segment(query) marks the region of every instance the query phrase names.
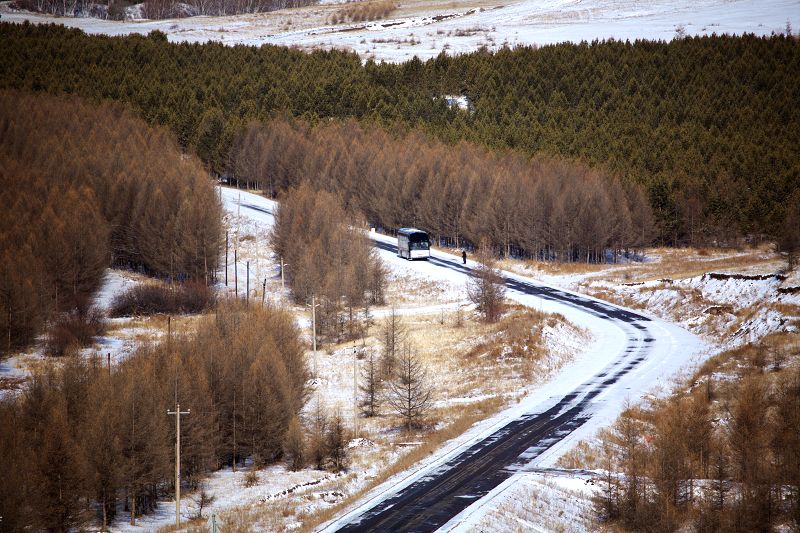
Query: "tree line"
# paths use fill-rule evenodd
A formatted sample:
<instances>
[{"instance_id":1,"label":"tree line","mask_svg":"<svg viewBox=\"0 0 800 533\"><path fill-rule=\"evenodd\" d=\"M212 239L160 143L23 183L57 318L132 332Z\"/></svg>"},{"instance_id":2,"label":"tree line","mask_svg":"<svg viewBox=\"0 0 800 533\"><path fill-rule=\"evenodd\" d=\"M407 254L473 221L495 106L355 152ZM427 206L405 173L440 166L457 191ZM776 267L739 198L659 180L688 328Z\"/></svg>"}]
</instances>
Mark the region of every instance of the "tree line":
<instances>
[{"instance_id":1,"label":"tree line","mask_svg":"<svg viewBox=\"0 0 800 533\"><path fill-rule=\"evenodd\" d=\"M21 9L63 16L87 16L122 20L126 18L126 8L141 4L142 15L149 19L179 18L198 15L231 15L264 12L317 4L319 0L188 0L181 2L174 0L145 0L144 2L132 0L14 0L14 5Z\"/></svg>"},{"instance_id":2,"label":"tree line","mask_svg":"<svg viewBox=\"0 0 800 533\"><path fill-rule=\"evenodd\" d=\"M767 531L784 528L796 530L800 525L800 373L793 367L781 368L791 353L791 343L781 346L748 346L718 356L718 360L737 360L737 375L726 381L716 381L713 364L698 375L693 387L644 408L626 410L603 441L600 467L603 471L596 507L600 520L631 531L670 531L681 530L734 532Z\"/></svg>"},{"instance_id":3,"label":"tree line","mask_svg":"<svg viewBox=\"0 0 800 533\"><path fill-rule=\"evenodd\" d=\"M182 476L188 487L198 488L204 475L224 465L241 466L245 458L251 458L258 467L282 458L288 426L295 425L307 395L304 350L291 314L278 310L222 305L203 319L196 335L165 339L157 345L143 347L119 365L109 368L102 358L70 358L59 371L52 367L34 375L20 395L5 395L0 402L0 462L4 477L0 487L0 510L3 531L19 531L30 527L51 531L79 530L91 523L111 524L121 508L134 523L136 517L153 512L158 500L174 492L175 419L165 412L177 403L192 412L181 420Z\"/></svg>"},{"instance_id":4,"label":"tree line","mask_svg":"<svg viewBox=\"0 0 800 533\"><path fill-rule=\"evenodd\" d=\"M240 183L259 187L273 194L301 184L340 195L347 207L363 214L371 224L392 232L402 226L418 226L427 230L439 244L471 248L483 241L497 253L569 261L604 261L610 249L614 260L623 252L650 244L653 234L653 217L643 189L577 163L571 163L543 157L532 158L513 152L494 152L463 141L453 147L416 132L397 138L376 127L366 127L353 120L312 127L304 122L275 119L265 124L252 122L233 140L228 173ZM314 234L322 226L311 225Z\"/></svg>"},{"instance_id":5,"label":"tree line","mask_svg":"<svg viewBox=\"0 0 800 533\"><path fill-rule=\"evenodd\" d=\"M97 105L74 98L27 95L3 90L0 94L0 217L0 326L4 338L0 350L7 351L30 343L52 317L61 312L86 314L106 268L114 264L165 278L210 281L217 266L221 236L221 208L206 171L195 159L184 155L170 132L146 124L117 105Z\"/></svg>"},{"instance_id":6,"label":"tree line","mask_svg":"<svg viewBox=\"0 0 800 533\"><path fill-rule=\"evenodd\" d=\"M0 87L79 94L90 98L126 101L148 121L171 127L182 146L194 150L211 170L224 174L233 138L253 119L265 121L275 114L302 117L314 123L329 118L356 118L402 134L416 128L451 145L464 140L496 150L507 149L580 161L644 186L657 224L656 242L670 244L726 243L745 235L779 235L786 215L786 201L800 189L800 163L794 154L800 142L800 110L796 104L800 82L800 45L795 37L712 36L677 39L669 42L613 41L502 49L493 54L485 50L453 57L444 54L425 62L415 59L399 64L362 62L356 54L339 51L304 52L275 46L227 47L220 44L169 44L164 35L116 37L92 36L58 26L0 25ZM442 97L445 93L468 96L472 110L451 109Z\"/></svg>"},{"instance_id":7,"label":"tree line","mask_svg":"<svg viewBox=\"0 0 800 533\"><path fill-rule=\"evenodd\" d=\"M347 212L334 194L313 189L307 184L301 184L295 189L290 189L282 199L276 215L271 237L273 248L287 266L285 276L295 302L309 304L314 303L320 305L316 314L318 331L324 336L340 341L361 336L359 311L370 306L383 303L386 280L386 271L362 229L354 223L355 217Z\"/></svg>"}]
</instances>

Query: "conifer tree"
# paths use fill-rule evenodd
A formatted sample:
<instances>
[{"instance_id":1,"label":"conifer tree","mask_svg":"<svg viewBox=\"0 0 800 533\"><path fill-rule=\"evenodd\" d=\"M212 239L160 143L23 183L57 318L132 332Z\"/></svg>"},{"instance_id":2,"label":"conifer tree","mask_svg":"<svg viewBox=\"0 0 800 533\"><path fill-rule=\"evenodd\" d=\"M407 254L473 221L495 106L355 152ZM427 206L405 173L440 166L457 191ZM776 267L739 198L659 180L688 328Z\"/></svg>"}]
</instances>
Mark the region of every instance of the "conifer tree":
<instances>
[{"instance_id":1,"label":"conifer tree","mask_svg":"<svg viewBox=\"0 0 800 533\"><path fill-rule=\"evenodd\" d=\"M395 368L393 377L389 384L387 401L394 411L401 419L406 430L409 431L414 427L419 424L430 408L432 403L432 390L427 380L426 369L413 348L407 343L402 346Z\"/></svg>"}]
</instances>

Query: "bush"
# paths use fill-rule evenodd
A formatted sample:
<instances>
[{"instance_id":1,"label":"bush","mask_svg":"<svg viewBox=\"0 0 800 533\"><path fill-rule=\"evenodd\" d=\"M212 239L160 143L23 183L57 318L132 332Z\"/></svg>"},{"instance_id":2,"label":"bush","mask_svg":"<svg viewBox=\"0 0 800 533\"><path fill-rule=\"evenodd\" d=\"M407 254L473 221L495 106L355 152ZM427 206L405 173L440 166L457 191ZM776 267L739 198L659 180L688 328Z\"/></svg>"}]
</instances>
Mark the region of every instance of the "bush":
<instances>
[{"instance_id":1,"label":"bush","mask_svg":"<svg viewBox=\"0 0 800 533\"><path fill-rule=\"evenodd\" d=\"M61 315L49 330L47 337L45 350L48 355L62 356L75 349L91 345L95 337L104 334L107 328L107 324L104 315L97 308L93 308L84 313L75 310Z\"/></svg>"},{"instance_id":2,"label":"bush","mask_svg":"<svg viewBox=\"0 0 800 533\"><path fill-rule=\"evenodd\" d=\"M188 282L188 283L170 286L163 284L153 284L139 285L123 293L116 297L109 312L110 316L114 317L157 314L178 314L183 313L194 314L199 313L212 306L216 299L212 289L200 282Z\"/></svg>"},{"instance_id":3,"label":"bush","mask_svg":"<svg viewBox=\"0 0 800 533\"><path fill-rule=\"evenodd\" d=\"M245 487L248 488L255 486L259 483L259 477L256 469L252 467L245 475L243 482Z\"/></svg>"}]
</instances>

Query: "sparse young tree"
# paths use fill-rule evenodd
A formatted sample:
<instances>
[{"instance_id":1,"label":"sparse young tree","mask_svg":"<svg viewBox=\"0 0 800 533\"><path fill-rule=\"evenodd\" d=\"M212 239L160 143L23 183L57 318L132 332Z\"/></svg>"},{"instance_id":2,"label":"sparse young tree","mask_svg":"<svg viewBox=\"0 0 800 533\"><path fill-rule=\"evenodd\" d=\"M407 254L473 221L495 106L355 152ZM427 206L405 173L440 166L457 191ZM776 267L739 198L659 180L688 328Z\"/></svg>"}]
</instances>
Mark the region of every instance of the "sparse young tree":
<instances>
[{"instance_id":1,"label":"sparse young tree","mask_svg":"<svg viewBox=\"0 0 800 533\"><path fill-rule=\"evenodd\" d=\"M505 285L502 277L488 253L484 252L479 257L480 264L474 269L467 283L467 295L471 302L475 304L486 322L496 322L502 314L505 291Z\"/></svg>"},{"instance_id":2,"label":"sparse young tree","mask_svg":"<svg viewBox=\"0 0 800 533\"><path fill-rule=\"evenodd\" d=\"M361 371L361 378L359 386L360 395L361 395L360 405L362 409L362 414L366 417L372 417L377 416L380 404L382 389L382 384L379 366L375 360L374 354L370 350L368 358L362 366Z\"/></svg>"},{"instance_id":3,"label":"sparse young tree","mask_svg":"<svg viewBox=\"0 0 800 533\"><path fill-rule=\"evenodd\" d=\"M379 338L381 345L381 359L380 366L382 377L388 379L392 377L395 367L396 361L400 354L402 347L406 342L408 334L408 330L403 323L401 317L392 306L390 312L384 320L380 327L379 334Z\"/></svg>"},{"instance_id":4,"label":"sparse young tree","mask_svg":"<svg viewBox=\"0 0 800 533\"><path fill-rule=\"evenodd\" d=\"M393 378L389 383L388 394L388 402L394 411L402 420L407 431L411 430L426 414L432 405L432 390L427 380L426 370L418 355L409 343L404 343L396 361Z\"/></svg>"},{"instance_id":5,"label":"sparse young tree","mask_svg":"<svg viewBox=\"0 0 800 533\"><path fill-rule=\"evenodd\" d=\"M195 504L197 508L197 513L195 518L199 519L203 519L203 510L213 504L216 499L216 497L213 493L209 493L206 489L205 485L202 484L198 493L193 499Z\"/></svg>"},{"instance_id":6,"label":"sparse young tree","mask_svg":"<svg viewBox=\"0 0 800 533\"><path fill-rule=\"evenodd\" d=\"M302 469L305 465L306 456L305 451L304 432L298 416L294 416L290 421L284 440L283 450L288 462L290 470L296 471Z\"/></svg>"},{"instance_id":7,"label":"sparse young tree","mask_svg":"<svg viewBox=\"0 0 800 533\"><path fill-rule=\"evenodd\" d=\"M319 397L317 397L311 417L311 429L308 441L308 459L313 464L316 469L320 470L324 468L328 456L328 452L326 444L326 437L329 425L329 421Z\"/></svg>"},{"instance_id":8,"label":"sparse young tree","mask_svg":"<svg viewBox=\"0 0 800 533\"><path fill-rule=\"evenodd\" d=\"M341 415L337 412L331 420L325 438L326 449L329 460L329 466L332 471L339 472L346 468L348 458L346 436L346 432Z\"/></svg>"}]
</instances>

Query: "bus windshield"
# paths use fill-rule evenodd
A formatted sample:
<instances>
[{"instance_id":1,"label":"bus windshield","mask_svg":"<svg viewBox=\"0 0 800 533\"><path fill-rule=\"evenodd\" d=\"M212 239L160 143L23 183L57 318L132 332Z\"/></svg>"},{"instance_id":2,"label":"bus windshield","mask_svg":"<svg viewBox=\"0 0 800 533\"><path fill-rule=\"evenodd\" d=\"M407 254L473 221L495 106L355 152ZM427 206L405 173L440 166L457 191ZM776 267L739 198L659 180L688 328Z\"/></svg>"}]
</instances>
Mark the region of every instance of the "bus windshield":
<instances>
[{"instance_id":1,"label":"bus windshield","mask_svg":"<svg viewBox=\"0 0 800 533\"><path fill-rule=\"evenodd\" d=\"M428 250L429 248L429 242L426 240L422 241L410 241L409 246L410 250Z\"/></svg>"}]
</instances>

